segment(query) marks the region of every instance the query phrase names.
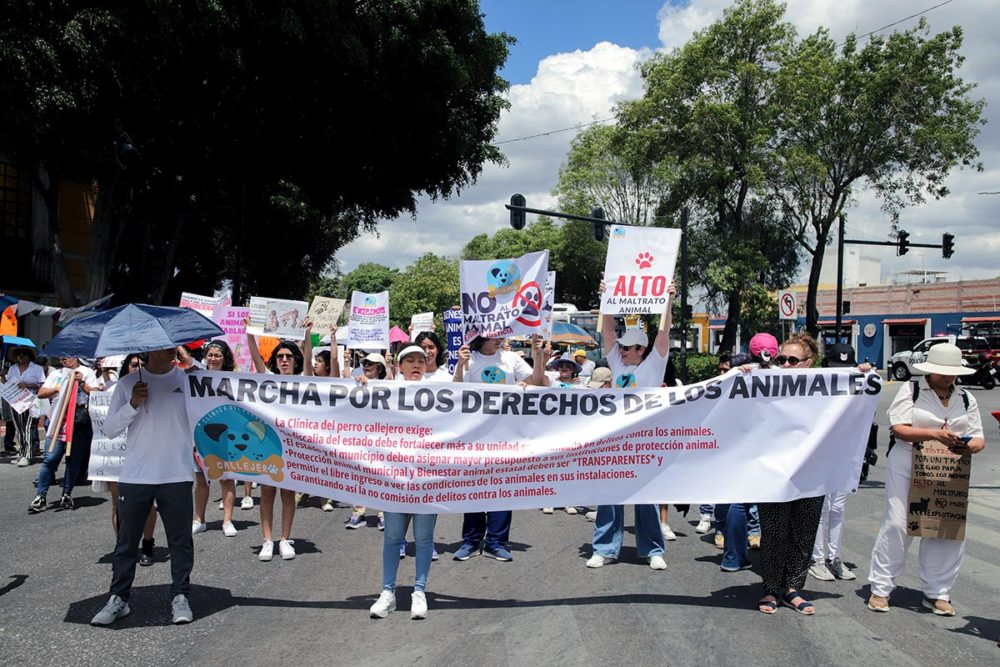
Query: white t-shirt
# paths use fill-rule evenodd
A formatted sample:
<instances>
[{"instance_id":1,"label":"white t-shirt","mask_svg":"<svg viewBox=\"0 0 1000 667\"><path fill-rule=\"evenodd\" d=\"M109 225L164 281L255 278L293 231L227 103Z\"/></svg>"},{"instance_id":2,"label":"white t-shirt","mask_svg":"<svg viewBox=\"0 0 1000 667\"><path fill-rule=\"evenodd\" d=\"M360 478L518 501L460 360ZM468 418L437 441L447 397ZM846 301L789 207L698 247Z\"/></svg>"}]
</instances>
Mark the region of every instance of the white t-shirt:
<instances>
[{"instance_id":1,"label":"white t-shirt","mask_svg":"<svg viewBox=\"0 0 1000 667\"><path fill-rule=\"evenodd\" d=\"M22 373L16 363L8 368L6 375L8 382L22 382L28 384L37 384L38 388L28 389L31 393L37 396L38 389L44 386L46 379L43 368L33 362L29 362L27 369ZM38 407L37 400L30 409L29 416L32 418L37 418L41 415Z\"/></svg>"},{"instance_id":2,"label":"white t-shirt","mask_svg":"<svg viewBox=\"0 0 1000 667\"><path fill-rule=\"evenodd\" d=\"M449 382L453 380L452 374L448 372L447 366L443 367L439 367L433 372L426 372L423 379L426 381Z\"/></svg>"},{"instance_id":3,"label":"white t-shirt","mask_svg":"<svg viewBox=\"0 0 1000 667\"><path fill-rule=\"evenodd\" d=\"M581 376L586 376L588 377L592 375L594 371L596 366L595 362L587 358L581 365L582 369L579 374Z\"/></svg>"},{"instance_id":4,"label":"white t-shirt","mask_svg":"<svg viewBox=\"0 0 1000 667\"><path fill-rule=\"evenodd\" d=\"M133 388L139 380L139 373L132 373L122 378L115 387L103 428L107 437L115 437L127 429L128 452L120 474L119 482L138 484L161 484L192 481L192 436L187 417L183 385L186 373L176 367L164 374L154 374L145 369L141 375L150 392L145 407L133 408L130 402Z\"/></svg>"},{"instance_id":5,"label":"white t-shirt","mask_svg":"<svg viewBox=\"0 0 1000 667\"><path fill-rule=\"evenodd\" d=\"M961 436L970 436L974 438L984 438L984 433L980 414L975 396L956 386L946 408L927 382L926 376L922 376L916 381L920 384L916 404L912 397L912 381L902 383L888 411L890 425L910 425L915 428L938 429L947 429ZM897 445L911 447L911 443L901 440L896 440ZM963 393L968 397L969 407L966 411Z\"/></svg>"},{"instance_id":6,"label":"white t-shirt","mask_svg":"<svg viewBox=\"0 0 1000 667\"><path fill-rule=\"evenodd\" d=\"M639 365L627 365L623 363L620 348L617 341L611 346L607 355L608 364L612 374L612 388L644 387L660 387L663 383L667 363L668 355L660 355L654 346L644 360Z\"/></svg>"},{"instance_id":7,"label":"white t-shirt","mask_svg":"<svg viewBox=\"0 0 1000 667\"><path fill-rule=\"evenodd\" d=\"M58 388L62 391L62 387L75 372L79 371L83 377L83 383L95 389L103 389L103 382L98 378L93 370L80 364L76 369L62 368L49 374L42 386L43 389ZM77 390L77 409L85 409L89 402L89 396L82 388ZM58 403L59 393L49 398L48 418L54 420L54 412ZM60 431L59 440L65 441L65 431Z\"/></svg>"},{"instance_id":8,"label":"white t-shirt","mask_svg":"<svg viewBox=\"0 0 1000 667\"><path fill-rule=\"evenodd\" d=\"M513 352L501 351L489 356L471 350L469 365L464 374L463 381L490 384L514 384L518 382L525 381L532 375L532 369L523 358Z\"/></svg>"}]
</instances>

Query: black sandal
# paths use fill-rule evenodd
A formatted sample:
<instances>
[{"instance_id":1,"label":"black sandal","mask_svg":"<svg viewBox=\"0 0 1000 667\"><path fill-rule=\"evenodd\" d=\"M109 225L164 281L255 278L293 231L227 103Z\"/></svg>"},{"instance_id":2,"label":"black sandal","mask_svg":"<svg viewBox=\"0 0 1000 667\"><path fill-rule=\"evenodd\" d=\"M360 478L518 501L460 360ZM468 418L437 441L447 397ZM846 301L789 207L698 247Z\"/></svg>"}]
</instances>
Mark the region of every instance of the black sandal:
<instances>
[{"instance_id":1,"label":"black sandal","mask_svg":"<svg viewBox=\"0 0 1000 667\"><path fill-rule=\"evenodd\" d=\"M791 601L798 597L802 597L798 591L792 590L785 593L782 597L782 604L787 607L794 610L799 613L805 615L815 615L815 605L803 598L804 601L796 605ZM813 611L806 611L810 609Z\"/></svg>"},{"instance_id":2,"label":"black sandal","mask_svg":"<svg viewBox=\"0 0 1000 667\"><path fill-rule=\"evenodd\" d=\"M758 610L762 613L770 615L775 614L778 608L777 597L771 594L766 594L758 603ZM767 598L775 598L769 601Z\"/></svg>"}]
</instances>

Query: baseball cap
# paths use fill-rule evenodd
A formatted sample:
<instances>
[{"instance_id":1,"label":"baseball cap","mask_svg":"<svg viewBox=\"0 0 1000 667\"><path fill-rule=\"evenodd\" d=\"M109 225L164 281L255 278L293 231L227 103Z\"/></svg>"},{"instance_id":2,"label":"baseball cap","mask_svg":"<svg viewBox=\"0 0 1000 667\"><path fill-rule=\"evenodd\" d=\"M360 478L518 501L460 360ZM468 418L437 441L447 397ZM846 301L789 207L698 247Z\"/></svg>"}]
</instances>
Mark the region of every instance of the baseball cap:
<instances>
[{"instance_id":1,"label":"baseball cap","mask_svg":"<svg viewBox=\"0 0 1000 667\"><path fill-rule=\"evenodd\" d=\"M587 385L590 388L600 388L605 384L612 380L612 373L609 367L597 367L594 371Z\"/></svg>"},{"instance_id":2,"label":"baseball cap","mask_svg":"<svg viewBox=\"0 0 1000 667\"><path fill-rule=\"evenodd\" d=\"M421 346L411 345L402 349L397 355L396 359L398 364L406 357L411 354L418 353L426 360L428 356Z\"/></svg>"},{"instance_id":3,"label":"baseball cap","mask_svg":"<svg viewBox=\"0 0 1000 667\"><path fill-rule=\"evenodd\" d=\"M619 346L624 347L624 346L639 345L644 347L648 347L649 341L647 334L639 329L634 328L632 329L627 329L617 340Z\"/></svg>"}]
</instances>

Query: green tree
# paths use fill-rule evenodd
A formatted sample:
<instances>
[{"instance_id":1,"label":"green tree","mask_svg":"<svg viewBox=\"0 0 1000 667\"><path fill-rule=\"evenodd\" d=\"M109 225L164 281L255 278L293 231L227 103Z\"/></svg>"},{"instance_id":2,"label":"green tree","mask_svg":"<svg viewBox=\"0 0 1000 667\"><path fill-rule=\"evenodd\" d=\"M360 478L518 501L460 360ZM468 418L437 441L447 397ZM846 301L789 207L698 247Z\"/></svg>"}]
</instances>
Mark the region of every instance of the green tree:
<instances>
[{"instance_id":1,"label":"green tree","mask_svg":"<svg viewBox=\"0 0 1000 667\"><path fill-rule=\"evenodd\" d=\"M343 298L350 300L352 291L370 293L377 293L390 290L400 275L399 270L376 263L366 261L344 276L340 282Z\"/></svg>"},{"instance_id":2,"label":"green tree","mask_svg":"<svg viewBox=\"0 0 1000 667\"><path fill-rule=\"evenodd\" d=\"M390 294L390 315L394 323L406 331L414 313L433 312L436 328L439 334L444 331L442 317L443 311L460 303L460 294L458 261L427 253L412 264L394 280Z\"/></svg>"},{"instance_id":3,"label":"green tree","mask_svg":"<svg viewBox=\"0 0 1000 667\"><path fill-rule=\"evenodd\" d=\"M233 3L204 0L183 3L50 0L27 0L4 7L0 26L0 154L32 175L48 214L39 216L33 236L46 239L35 250L50 254L58 276L66 274L57 221L58 184L69 179L95 188L97 199L88 269L89 295L61 294L66 305L115 290L118 300L164 301L184 289L207 293L226 277L240 293L294 294L324 271L335 251L380 219L414 211L416 194L445 197L473 182L487 162L503 162L502 152L492 144L507 85L497 74L512 40L505 34L487 34L477 2L466 0L274 0Z\"/></svg>"},{"instance_id":4,"label":"green tree","mask_svg":"<svg viewBox=\"0 0 1000 667\"><path fill-rule=\"evenodd\" d=\"M806 306L808 330L817 332L816 299L825 247L829 244L834 223L845 210L859 186L866 183L880 198L885 212L895 224L901 207L948 195L944 180L957 165L982 170L974 140L980 129L985 102L968 97L975 85L964 82L956 73L961 63L962 30L957 27L930 37L927 25L923 20L918 27L886 37L874 36L861 47L854 36L848 38L840 52L824 28L799 43L789 54L777 75L776 93L779 129L768 182L783 206L783 218L800 245L812 257Z\"/></svg>"},{"instance_id":5,"label":"green tree","mask_svg":"<svg viewBox=\"0 0 1000 667\"><path fill-rule=\"evenodd\" d=\"M671 189L664 210L674 213L686 204L699 214L692 217L717 244L703 246L723 267L728 261L740 280L716 280L716 286L730 286L721 293L728 316L721 346L726 350L735 343L736 329L743 312L746 282L756 280L760 275L730 261L769 233L755 233L754 228L770 221L770 216L750 216L750 210L766 185L766 168L770 164L778 111L773 100L777 69L794 42L794 28L783 20L784 7L770 0L742 0L725 11L724 16L674 52L655 56L641 67L646 89L642 99L620 105L618 119L626 130L650 136L650 160L672 165ZM706 280L708 275L695 273L694 278ZM765 254L765 248L755 247L760 256Z\"/></svg>"}]
</instances>

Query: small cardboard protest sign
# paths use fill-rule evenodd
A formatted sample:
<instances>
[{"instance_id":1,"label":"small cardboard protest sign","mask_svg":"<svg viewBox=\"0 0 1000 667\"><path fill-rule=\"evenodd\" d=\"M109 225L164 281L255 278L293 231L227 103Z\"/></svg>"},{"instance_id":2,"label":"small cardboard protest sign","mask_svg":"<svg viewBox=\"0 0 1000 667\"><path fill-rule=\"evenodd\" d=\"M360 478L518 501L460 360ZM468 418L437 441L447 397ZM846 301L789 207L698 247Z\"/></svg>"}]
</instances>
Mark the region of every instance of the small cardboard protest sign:
<instances>
[{"instance_id":1,"label":"small cardboard protest sign","mask_svg":"<svg viewBox=\"0 0 1000 667\"><path fill-rule=\"evenodd\" d=\"M427 312L425 313L416 313L411 316L411 335L414 337L421 332L426 331L433 331L434 327L434 321L433 323L434 313L432 312Z\"/></svg>"},{"instance_id":2,"label":"small cardboard protest sign","mask_svg":"<svg viewBox=\"0 0 1000 667\"><path fill-rule=\"evenodd\" d=\"M908 536L958 540L964 540L971 466L971 455L960 455L952 453L945 445L937 441L926 441L920 445L914 445L912 455L912 467L911 484L908 501L907 532Z\"/></svg>"},{"instance_id":3,"label":"small cardboard protest sign","mask_svg":"<svg viewBox=\"0 0 1000 667\"><path fill-rule=\"evenodd\" d=\"M107 437L103 431L103 425L107 415L113 392L91 392L88 407L93 428L93 436L91 446L91 452L88 464L88 479L93 480L117 482L127 453L127 432L123 432L114 438Z\"/></svg>"},{"instance_id":4,"label":"small cardboard protest sign","mask_svg":"<svg viewBox=\"0 0 1000 667\"><path fill-rule=\"evenodd\" d=\"M4 401L8 403L12 410L18 414L28 411L34 405L36 398L34 394L28 389L19 388L18 385L21 381L18 379L11 379L6 384L0 385L0 396Z\"/></svg>"},{"instance_id":5,"label":"small cardboard protest sign","mask_svg":"<svg viewBox=\"0 0 1000 667\"><path fill-rule=\"evenodd\" d=\"M681 235L679 229L653 228L615 225L611 227L605 270L605 290L601 297L600 313L614 315L637 314L663 314L669 297L668 289L673 279Z\"/></svg>"},{"instance_id":6,"label":"small cardboard protest sign","mask_svg":"<svg viewBox=\"0 0 1000 667\"><path fill-rule=\"evenodd\" d=\"M298 340L303 339L305 326L303 322L308 309L308 303L300 301L263 298L254 296L250 300L250 323L246 329L246 333Z\"/></svg>"},{"instance_id":7,"label":"small cardboard protest sign","mask_svg":"<svg viewBox=\"0 0 1000 667\"><path fill-rule=\"evenodd\" d=\"M308 317L312 318L313 323L312 331L325 336L330 330L332 325L336 325L340 318L347 300L320 296L316 295L313 300L308 312Z\"/></svg>"}]
</instances>

